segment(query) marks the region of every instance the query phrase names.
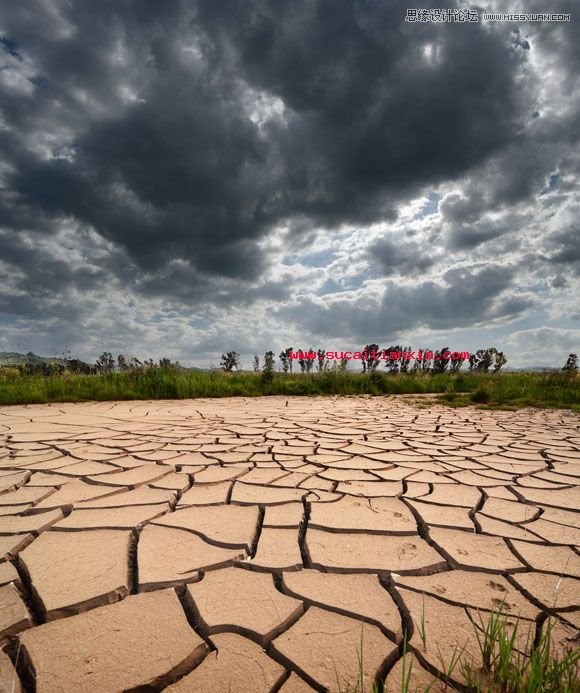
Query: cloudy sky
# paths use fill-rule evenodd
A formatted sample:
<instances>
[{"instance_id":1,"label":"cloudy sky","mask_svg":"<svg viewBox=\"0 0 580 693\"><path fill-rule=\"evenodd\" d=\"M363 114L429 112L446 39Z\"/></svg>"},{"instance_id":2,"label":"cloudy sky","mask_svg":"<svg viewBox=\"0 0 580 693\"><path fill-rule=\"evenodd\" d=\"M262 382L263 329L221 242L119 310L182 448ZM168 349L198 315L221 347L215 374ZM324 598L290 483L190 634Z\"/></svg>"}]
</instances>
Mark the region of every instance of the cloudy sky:
<instances>
[{"instance_id":1,"label":"cloudy sky","mask_svg":"<svg viewBox=\"0 0 580 693\"><path fill-rule=\"evenodd\" d=\"M573 0L486 1L473 5L405 0L24 0L2 4L0 16L0 351L30 351L46 355L71 354L92 361L105 349L130 356L179 359L184 365L217 366L222 351L237 350L248 368L253 354L288 347L359 348L370 342L468 350L494 345L505 352L511 366L562 365L570 351L580 352L580 25L580 11ZM477 7L478 23L405 23L406 8ZM500 10L571 12L571 22L483 22L481 13Z\"/></svg>"}]
</instances>

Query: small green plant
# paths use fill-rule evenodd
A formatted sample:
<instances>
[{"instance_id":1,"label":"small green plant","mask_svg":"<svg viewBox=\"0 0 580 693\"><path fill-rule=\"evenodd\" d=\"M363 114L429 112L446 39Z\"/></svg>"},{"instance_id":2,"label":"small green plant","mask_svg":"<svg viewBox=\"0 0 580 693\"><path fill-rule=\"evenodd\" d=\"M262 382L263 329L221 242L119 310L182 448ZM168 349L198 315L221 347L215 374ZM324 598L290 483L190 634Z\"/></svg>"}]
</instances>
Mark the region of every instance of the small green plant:
<instances>
[{"instance_id":1,"label":"small green plant","mask_svg":"<svg viewBox=\"0 0 580 693\"><path fill-rule=\"evenodd\" d=\"M516 693L532 691L550 691L568 693L578 693L580 689L579 670L580 650L570 651L564 654L561 658L555 653L552 642L553 623L549 620L542 632L538 644L534 646L534 637L531 624L529 627L523 652L516 649L516 640L520 622L519 616L510 631L510 625L507 618L501 609L492 612L486 625L479 614L479 618L482 634L476 627L476 633L483 662L483 677L489 680L489 691L507 691Z\"/></svg>"},{"instance_id":2,"label":"small green plant","mask_svg":"<svg viewBox=\"0 0 580 693\"><path fill-rule=\"evenodd\" d=\"M470 693L479 693L483 690L482 686L483 684L480 673L476 669L471 661L465 661L461 663L460 669L461 673L465 680L467 688Z\"/></svg>"},{"instance_id":3,"label":"small green plant","mask_svg":"<svg viewBox=\"0 0 580 693\"><path fill-rule=\"evenodd\" d=\"M421 615L420 634L424 649L426 649L426 645L427 637L426 633L425 610L425 596L423 592L422 597L422 610Z\"/></svg>"},{"instance_id":4,"label":"small green plant","mask_svg":"<svg viewBox=\"0 0 580 693\"><path fill-rule=\"evenodd\" d=\"M533 629L531 623L524 646L516 642L520 624L519 618L512 624L503 608L503 602L497 609L493 608L486 621L478 610L479 623L473 623L483 666L477 668L471 657L463 657L467 646L455 647L448 662L444 660L443 654L438 648L438 656L444 689L454 689L453 674L458 670L465 681L460 688L470 693L580 693L580 649L571 650L560 656L555 651L552 639L553 622L547 620L538 642L534 644ZM413 688L411 679L413 660L407 662L410 653L406 630L402 644L402 671L400 693L410 693L418 689ZM335 666L338 693L364 693L363 638L361 629L361 643L358 658L359 671L354 689L348 684L342 689ZM388 690L374 683L370 693L396 693L393 689ZM436 681L422 691L428 693Z\"/></svg>"},{"instance_id":5,"label":"small green plant","mask_svg":"<svg viewBox=\"0 0 580 693\"><path fill-rule=\"evenodd\" d=\"M466 645L465 645L460 649L456 646L454 649L450 659L446 665L443 656L439 648L438 649L438 655L439 661L441 665L441 670L444 675L447 679L450 679L461 660L461 657L465 651ZM448 685L446 682L445 689L447 689Z\"/></svg>"},{"instance_id":6,"label":"small green plant","mask_svg":"<svg viewBox=\"0 0 580 693\"><path fill-rule=\"evenodd\" d=\"M413 665L413 661L411 660L407 671L406 658L407 660L407 633L405 630L403 641L402 666L401 693L409 693L409 689L412 670Z\"/></svg>"},{"instance_id":7,"label":"small green plant","mask_svg":"<svg viewBox=\"0 0 580 693\"><path fill-rule=\"evenodd\" d=\"M359 675L358 683L360 686L361 693L364 689L364 662L363 658L364 644L364 624L362 624L361 629L360 650L358 653Z\"/></svg>"},{"instance_id":8,"label":"small green plant","mask_svg":"<svg viewBox=\"0 0 580 693\"><path fill-rule=\"evenodd\" d=\"M364 651L364 621L361 625L360 647L357 650L358 671L356 685L355 683L354 689L348 682L345 688L342 687L336 665L334 667L338 693L365 693L364 680L364 659L363 655ZM372 693L383 693L383 687L378 685L375 681L372 685Z\"/></svg>"}]
</instances>

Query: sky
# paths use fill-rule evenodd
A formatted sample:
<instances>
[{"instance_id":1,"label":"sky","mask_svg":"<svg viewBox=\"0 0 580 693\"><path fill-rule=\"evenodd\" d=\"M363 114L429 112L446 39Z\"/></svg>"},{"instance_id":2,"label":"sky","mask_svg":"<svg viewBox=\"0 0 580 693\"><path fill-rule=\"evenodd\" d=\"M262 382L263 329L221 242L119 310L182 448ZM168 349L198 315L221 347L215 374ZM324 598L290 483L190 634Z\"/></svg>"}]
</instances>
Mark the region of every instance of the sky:
<instances>
[{"instance_id":1,"label":"sky","mask_svg":"<svg viewBox=\"0 0 580 693\"><path fill-rule=\"evenodd\" d=\"M144 358L168 357L188 366L218 366L222 352L237 350L243 366L250 369L253 355L287 348L359 349L370 343L471 351L493 346L505 352L510 367L562 366L570 352L580 353L580 10L572 0L457 2L396 0L23 0L0 5L0 350L56 356L67 354L93 362L104 350ZM407 8L477 8L479 22L405 22ZM571 13L571 22L483 22L482 12L548 12Z\"/></svg>"}]
</instances>

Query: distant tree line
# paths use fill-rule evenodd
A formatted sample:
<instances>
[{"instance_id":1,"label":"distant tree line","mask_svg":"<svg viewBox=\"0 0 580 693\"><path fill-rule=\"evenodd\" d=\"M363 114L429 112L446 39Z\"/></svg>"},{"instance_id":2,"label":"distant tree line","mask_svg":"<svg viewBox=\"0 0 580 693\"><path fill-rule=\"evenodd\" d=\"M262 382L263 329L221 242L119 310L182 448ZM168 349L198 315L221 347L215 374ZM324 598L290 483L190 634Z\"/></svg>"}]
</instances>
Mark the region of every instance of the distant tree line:
<instances>
[{"instance_id":1,"label":"distant tree line","mask_svg":"<svg viewBox=\"0 0 580 693\"><path fill-rule=\"evenodd\" d=\"M286 374L293 372L293 366L297 365L302 373L311 373L315 368L319 373L328 369L343 371L347 371L348 363L353 357L360 361L363 372L372 373L378 370L382 360L389 374L406 373L458 373L466 362L470 372L498 373L507 362L505 354L493 347L478 350L474 353L458 352L450 352L448 346L436 351L426 348L414 351L410 346L394 345L381 349L377 343L367 344L360 352L327 352L322 349L295 349L290 346L279 353L279 370ZM240 355L233 350L222 354L220 365L225 372L240 370ZM273 373L275 369L275 352L269 351L265 354L262 373L266 370ZM253 358L253 372L260 372L260 357L256 354ZM345 353L351 357L340 357Z\"/></svg>"},{"instance_id":2,"label":"distant tree line","mask_svg":"<svg viewBox=\"0 0 580 693\"><path fill-rule=\"evenodd\" d=\"M449 358L449 347L434 351L427 348L414 351L410 346L392 345L384 349L375 343L366 345L360 352L345 352L358 354L357 359L361 364L363 372L371 374L379 371L381 360L389 374L446 373L459 373L465 363L470 372L487 373L498 373L508 361L504 353L493 347L479 349L465 358L462 352L451 352L458 357ZM173 362L168 358L140 360L135 356L128 358L122 353L115 358L111 352L104 351L93 364L67 356L63 359L43 359L31 353L27 354L27 361L9 367L23 375L61 375L67 373L92 375L119 372L141 372L153 369L182 369L178 361ZM346 372L350 358L339 358L340 352L327 352L322 349L295 349L289 346L278 354L280 372L287 374L298 368L301 373L323 372L329 370ZM252 369L267 381L273 378L276 368L276 356L270 349L264 356L261 364L257 353L253 358ZM240 355L237 351L229 351L221 355L220 367L226 373L241 370ZM578 358L576 354L570 354L561 371L575 374L578 369Z\"/></svg>"},{"instance_id":3,"label":"distant tree line","mask_svg":"<svg viewBox=\"0 0 580 693\"><path fill-rule=\"evenodd\" d=\"M162 358L157 362L152 359L141 361L135 357L128 358L123 354L118 354L116 360L111 353L104 351L93 365L79 359L67 357L57 360L42 360L38 357L30 358L24 363L13 366L23 375L41 375L45 376L60 375L67 373L88 375L103 374L109 374L115 372L138 371L156 368L168 369L173 368L180 368L179 362L172 363L169 358Z\"/></svg>"},{"instance_id":4,"label":"distant tree line","mask_svg":"<svg viewBox=\"0 0 580 693\"><path fill-rule=\"evenodd\" d=\"M142 361L135 357L128 358L123 354L118 354L116 361L111 352L103 352L96 362L93 367L97 373L111 373L117 371L122 372L133 371L141 371L149 369L180 369L180 362L172 362L167 358L162 358L157 362L152 359Z\"/></svg>"},{"instance_id":5,"label":"distant tree line","mask_svg":"<svg viewBox=\"0 0 580 693\"><path fill-rule=\"evenodd\" d=\"M428 348L424 348L413 351L411 346L394 345L381 349L377 343L365 345L360 352L346 352L360 354L360 361L363 372L372 373L378 370L383 359L384 367L390 374L405 373L458 373L466 363L469 372L488 373L498 373L508 361L506 355L494 347L482 348L467 356L465 352L450 352L449 346L434 351ZM293 372L293 365L297 364L301 373L311 373L315 368L319 373L328 369L343 371L347 370L349 358L337 358L338 352L327 352L322 349L296 349L289 347L279 352L280 371L286 374ZM222 354L220 365L224 371L231 372L241 369L239 352L230 351ZM275 353L269 350L264 356L262 372L275 373ZM578 358L576 354L570 354L562 370L569 372L576 372L578 368ZM260 372L260 357L256 353L253 358L253 372ZM382 358L383 353L390 356ZM332 354L332 358L327 358L328 354Z\"/></svg>"}]
</instances>

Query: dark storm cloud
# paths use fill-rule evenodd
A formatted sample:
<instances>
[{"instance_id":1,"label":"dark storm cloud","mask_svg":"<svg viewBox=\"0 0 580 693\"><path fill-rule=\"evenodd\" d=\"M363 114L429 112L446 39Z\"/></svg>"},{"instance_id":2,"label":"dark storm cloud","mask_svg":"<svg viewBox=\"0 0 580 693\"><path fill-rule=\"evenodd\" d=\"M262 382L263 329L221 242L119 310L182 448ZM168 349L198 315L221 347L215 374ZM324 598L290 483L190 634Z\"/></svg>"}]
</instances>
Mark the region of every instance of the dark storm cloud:
<instances>
[{"instance_id":1,"label":"dark storm cloud","mask_svg":"<svg viewBox=\"0 0 580 693\"><path fill-rule=\"evenodd\" d=\"M51 250L58 250L58 245L53 249L34 246L29 235L24 238L12 237L0 231L0 322L3 315L10 318L37 321L48 321L56 319L64 323L77 321L93 311L98 302L94 295L110 285L111 269L115 261L113 255L90 263L69 260L56 256ZM62 323L57 333L62 334ZM87 242L87 250L92 245Z\"/></svg>"},{"instance_id":2,"label":"dark storm cloud","mask_svg":"<svg viewBox=\"0 0 580 693\"><path fill-rule=\"evenodd\" d=\"M447 240L447 247L451 250L472 250L478 246L500 237L510 231L504 223L491 222L486 219L476 224L468 225L459 225L454 227Z\"/></svg>"},{"instance_id":3,"label":"dark storm cloud","mask_svg":"<svg viewBox=\"0 0 580 693\"><path fill-rule=\"evenodd\" d=\"M282 279L274 281L266 281L259 285L252 285L247 282L218 280L197 273L191 265L182 263L168 267L162 272L144 276L138 280L135 287L142 295L152 297L167 294L167 286L171 287L171 299L191 305L200 296L212 295L212 304L217 307L234 305L239 308L248 306L257 301L279 302L289 298L291 290L291 285L289 281Z\"/></svg>"},{"instance_id":4,"label":"dark storm cloud","mask_svg":"<svg viewBox=\"0 0 580 693\"><path fill-rule=\"evenodd\" d=\"M542 259L563 269L569 268L580 276L580 232L577 227L572 229L567 229L556 234L547 239L548 250L548 254L542 256Z\"/></svg>"},{"instance_id":5,"label":"dark storm cloud","mask_svg":"<svg viewBox=\"0 0 580 693\"><path fill-rule=\"evenodd\" d=\"M373 339L397 339L402 332L422 327L437 330L478 326L493 320L514 318L533 305L534 301L526 296L520 296L510 293L509 289L517 273L517 267L490 265L473 271L466 269L450 270L443 275L444 284L428 281L412 286L401 286L395 283L390 283L379 302L369 305L346 299L331 300L325 305L306 300L293 307L280 309L277 314L283 319L296 321L312 334L357 341Z\"/></svg>"},{"instance_id":6,"label":"dark storm cloud","mask_svg":"<svg viewBox=\"0 0 580 693\"><path fill-rule=\"evenodd\" d=\"M424 272L435 264L435 258L432 248L407 241L402 238L398 241L382 238L370 245L366 252L366 256L370 263L379 267L385 276L400 275L410 276Z\"/></svg>"},{"instance_id":7,"label":"dark storm cloud","mask_svg":"<svg viewBox=\"0 0 580 693\"><path fill-rule=\"evenodd\" d=\"M327 225L346 220L371 221L384 214L399 195L427 181L432 183L463 172L515 137L522 105L514 80L522 56L514 56L501 37L474 25L459 33L446 26L409 26L402 22L406 5L369 2L268 3L230 3L228 16L216 15L214 3L201 2L201 17L223 54L234 54L245 80L280 97L292 111L284 128L275 122L270 129L285 163L287 182L279 209L299 210ZM423 55L424 43L438 44L438 62L426 60Z\"/></svg>"},{"instance_id":8,"label":"dark storm cloud","mask_svg":"<svg viewBox=\"0 0 580 693\"><path fill-rule=\"evenodd\" d=\"M576 0L557 0L550 4L550 12L570 14L572 22L541 22L533 24L533 28L536 33L537 39L544 47L548 51L553 55L559 54L562 58L561 65L564 74L559 74L560 78L575 80L580 70L580 44L577 39L577 18L578 6ZM529 7L525 12L546 12L546 6L542 0L528 0Z\"/></svg>"},{"instance_id":9,"label":"dark storm cloud","mask_svg":"<svg viewBox=\"0 0 580 693\"><path fill-rule=\"evenodd\" d=\"M526 314L542 294L529 298L530 277L541 274L556 287L572 284L579 261L573 202L580 173L576 147L580 131L576 86L580 57L574 2L556 0L550 10L572 13L571 23L500 24L405 24L408 2L371 0L164 0L25 0L0 6L0 311L8 329L0 334L2 344L26 331L91 352L104 340L120 350L136 342L144 349L192 350L192 344L217 350L231 337L256 350L285 333L333 336L340 341L397 338L404 330L472 328L474 332ZM385 228L384 237L368 245L367 224ZM546 11L542 0L531 0L530 11ZM411 220L420 198L431 202Z\"/></svg>"},{"instance_id":10,"label":"dark storm cloud","mask_svg":"<svg viewBox=\"0 0 580 693\"><path fill-rule=\"evenodd\" d=\"M202 300L211 300L218 286L206 278L250 281L262 275L270 260L258 243L277 224L297 219L309 227L392 219L395 202L425 185L463 174L514 139L527 103L515 80L526 51L515 52L503 33L475 25L405 25L406 2L389 3L312 0L292 2L145 2L53 3L36 1L3 11L4 55L12 70L29 70L22 78L28 89L3 88L3 116L7 129L2 135L8 168L0 220L8 228L52 233L64 218L88 225L128 255L138 271L158 279L140 285L167 295L181 291L168 270L172 259L183 258L204 280L191 280ZM274 115L261 126L248 117L258 93L284 102L284 116ZM436 60L426 60L422 51L425 43L436 45ZM52 146L54 159L37 153L40 146Z\"/></svg>"},{"instance_id":11,"label":"dark storm cloud","mask_svg":"<svg viewBox=\"0 0 580 693\"><path fill-rule=\"evenodd\" d=\"M439 211L444 220L452 224L460 224L470 222L477 220L486 209L486 204L483 195L473 190L469 198L463 197L457 193L453 193L443 198L439 204Z\"/></svg>"}]
</instances>

